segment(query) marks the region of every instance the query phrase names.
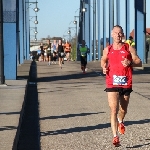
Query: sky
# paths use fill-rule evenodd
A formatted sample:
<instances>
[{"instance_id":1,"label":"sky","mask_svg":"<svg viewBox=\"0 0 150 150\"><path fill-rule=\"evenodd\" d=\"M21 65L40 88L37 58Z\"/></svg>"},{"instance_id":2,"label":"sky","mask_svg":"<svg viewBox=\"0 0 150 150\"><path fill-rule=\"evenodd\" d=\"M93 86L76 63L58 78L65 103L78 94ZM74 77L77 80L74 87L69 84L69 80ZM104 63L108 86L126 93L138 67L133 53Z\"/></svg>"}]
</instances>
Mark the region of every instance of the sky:
<instances>
[{"instance_id":1,"label":"sky","mask_svg":"<svg viewBox=\"0 0 150 150\"><path fill-rule=\"evenodd\" d=\"M74 16L78 16L79 14L80 0L37 0L38 2L38 7L40 10L41 11L37 12L37 21L38 19L37 32L38 30L37 39L40 40L41 38L45 38L49 36L52 37L62 37L68 35L68 27L74 27L76 26L73 24L74 18ZM130 30L131 32L134 27L134 0L130 0L130 20L131 24L130 26ZM124 30L125 26L124 16L125 14L125 10L123 6L125 0L120 0L121 4L121 13L120 11L121 16L123 16L120 20L120 24L123 28ZM147 5L146 8L147 18L146 25L148 27L150 27L150 17L150 10L148 6L150 6L150 0L146 0ZM36 15L34 11L33 12L33 8L35 8L35 4L32 4L30 7L30 16L34 16ZM31 18L33 19L30 22L30 27L34 27L36 25L33 23L35 18ZM109 32L109 28L108 23L106 23L107 25L106 35L108 38ZM108 17L109 13L108 8L106 8L106 17ZM72 35L75 34L75 30L72 28L71 31ZM107 7L108 5L109 0L106 0ZM30 0L30 2L33 2L35 0ZM103 32L101 27L101 34ZM102 2L104 0L101 0L101 4ZM116 0L114 0L115 3ZM101 9L102 11L102 6Z\"/></svg>"},{"instance_id":2,"label":"sky","mask_svg":"<svg viewBox=\"0 0 150 150\"><path fill-rule=\"evenodd\" d=\"M76 27L75 26L73 22L74 20L74 16L78 16L79 14L80 0L37 0L38 4L37 3L39 10L41 11L37 12L37 18L38 22L37 29L38 33L37 35L37 39L40 40L41 38L45 38L49 36L52 37L61 37L68 34L68 27L74 27ZM35 12L31 9L30 10L30 16L35 16ZM33 22L31 20L30 22L30 26L34 27L35 26ZM33 4L29 7L35 8L35 4ZM74 31L75 32L72 28L72 35ZM31 19L34 21L35 18ZM33 3L34 0L32 0Z\"/></svg>"}]
</instances>

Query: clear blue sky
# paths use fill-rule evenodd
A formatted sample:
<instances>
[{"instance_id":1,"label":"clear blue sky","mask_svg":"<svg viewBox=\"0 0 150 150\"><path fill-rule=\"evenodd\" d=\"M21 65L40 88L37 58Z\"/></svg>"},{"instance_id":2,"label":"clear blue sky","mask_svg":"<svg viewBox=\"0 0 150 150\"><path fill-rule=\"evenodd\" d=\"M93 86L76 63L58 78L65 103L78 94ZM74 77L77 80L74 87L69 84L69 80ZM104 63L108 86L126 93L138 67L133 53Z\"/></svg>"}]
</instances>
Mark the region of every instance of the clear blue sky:
<instances>
[{"instance_id":1,"label":"clear blue sky","mask_svg":"<svg viewBox=\"0 0 150 150\"><path fill-rule=\"evenodd\" d=\"M74 17L79 15L80 0L37 0L38 2L38 7L40 10L41 11L37 12L37 17L39 24L38 22L37 28L38 32L37 37L38 39L45 38L49 35L51 37L62 37L63 35L67 35L68 27L75 27L74 23L73 25ZM35 16L35 12L31 9L30 10L30 16ZM30 22L30 26L34 26L34 24L31 20ZM32 4L30 7L34 8L36 4ZM75 30L72 30L72 36L74 31ZM29 0L33 2L35 0ZM34 21L35 18L31 19Z\"/></svg>"},{"instance_id":2,"label":"clear blue sky","mask_svg":"<svg viewBox=\"0 0 150 150\"><path fill-rule=\"evenodd\" d=\"M37 28L38 31L37 38L39 41L41 38L45 38L49 35L51 37L62 37L63 35L67 35L68 27L75 27L74 23L73 25L74 17L79 15L80 0L37 0L38 2L38 7L40 10L37 14L38 23ZM134 0L130 0L131 5L130 6L130 12L131 18L130 20L131 24L130 29L131 31L134 27ZM148 6L150 6L150 0L146 0L147 4L146 8L147 10L147 19L146 26L149 27L150 27L150 17L150 10ZM124 18L125 17L121 17L120 24L121 26L122 24L123 28L125 27ZM121 4L121 15L124 16L124 5ZM30 10L30 16L35 16L35 12L31 9ZM35 26L33 22L35 18L32 18L32 21L30 21L30 25L31 27ZM29 7L35 8L35 4L33 4ZM76 31L72 30L72 35L76 33L74 32ZM121 3L124 3L125 0L121 0ZM35 0L30 0L30 2L33 2ZM106 35L108 36L108 29ZM108 3L108 0L106 0L106 3ZM107 12L107 17L108 15L108 10ZM101 32L102 34L102 30L101 28Z\"/></svg>"}]
</instances>

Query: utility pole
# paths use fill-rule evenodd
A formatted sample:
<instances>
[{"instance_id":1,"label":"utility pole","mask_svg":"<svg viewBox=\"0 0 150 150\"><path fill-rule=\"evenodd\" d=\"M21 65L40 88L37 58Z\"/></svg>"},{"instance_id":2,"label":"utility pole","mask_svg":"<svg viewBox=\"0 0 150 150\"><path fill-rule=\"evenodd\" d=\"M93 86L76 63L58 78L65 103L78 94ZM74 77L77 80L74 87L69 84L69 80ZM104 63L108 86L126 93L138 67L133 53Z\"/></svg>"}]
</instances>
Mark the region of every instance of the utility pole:
<instances>
[{"instance_id":1,"label":"utility pole","mask_svg":"<svg viewBox=\"0 0 150 150\"><path fill-rule=\"evenodd\" d=\"M95 62L96 58L96 51L97 47L96 36L96 0L93 0L93 58Z\"/></svg>"},{"instance_id":2,"label":"utility pole","mask_svg":"<svg viewBox=\"0 0 150 150\"><path fill-rule=\"evenodd\" d=\"M78 16L74 16L74 23L76 26L76 62L78 59L78 41L77 28L77 24L76 17L80 17Z\"/></svg>"},{"instance_id":3,"label":"utility pole","mask_svg":"<svg viewBox=\"0 0 150 150\"><path fill-rule=\"evenodd\" d=\"M3 41L3 0L0 0L0 84L4 84L5 83L4 70L4 56Z\"/></svg>"},{"instance_id":4,"label":"utility pole","mask_svg":"<svg viewBox=\"0 0 150 150\"><path fill-rule=\"evenodd\" d=\"M78 43L77 38L77 20L75 24L76 26L76 62L77 60L78 50L78 46L77 41Z\"/></svg>"}]
</instances>

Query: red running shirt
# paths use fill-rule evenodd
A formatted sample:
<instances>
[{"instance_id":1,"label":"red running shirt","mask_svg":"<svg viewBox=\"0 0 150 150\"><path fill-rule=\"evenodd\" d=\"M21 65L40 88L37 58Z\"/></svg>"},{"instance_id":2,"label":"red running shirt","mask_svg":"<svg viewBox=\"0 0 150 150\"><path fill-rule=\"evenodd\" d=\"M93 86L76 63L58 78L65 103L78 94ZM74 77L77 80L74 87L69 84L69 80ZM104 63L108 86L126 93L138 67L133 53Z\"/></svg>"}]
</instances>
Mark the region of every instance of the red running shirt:
<instances>
[{"instance_id":1,"label":"red running shirt","mask_svg":"<svg viewBox=\"0 0 150 150\"><path fill-rule=\"evenodd\" d=\"M131 61L132 61L132 57L130 52L129 51L129 45L127 44L123 44L121 49L119 50L114 50L112 45L111 44L108 48L108 55L107 53L108 59L108 71L106 75L106 84L107 88L117 87L128 88L132 88L132 70L133 70L132 66L130 66L124 67L121 62L122 61L126 58Z\"/></svg>"}]
</instances>

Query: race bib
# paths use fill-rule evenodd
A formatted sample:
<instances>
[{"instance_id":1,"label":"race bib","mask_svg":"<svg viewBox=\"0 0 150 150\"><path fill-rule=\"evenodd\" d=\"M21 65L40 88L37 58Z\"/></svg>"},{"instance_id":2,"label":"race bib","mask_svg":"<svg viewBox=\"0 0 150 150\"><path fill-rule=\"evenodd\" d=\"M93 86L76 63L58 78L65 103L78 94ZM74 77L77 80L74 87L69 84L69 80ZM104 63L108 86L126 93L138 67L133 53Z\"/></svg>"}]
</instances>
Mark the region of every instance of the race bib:
<instances>
[{"instance_id":1,"label":"race bib","mask_svg":"<svg viewBox=\"0 0 150 150\"><path fill-rule=\"evenodd\" d=\"M113 85L127 85L127 77L125 76L119 76L113 75Z\"/></svg>"},{"instance_id":2,"label":"race bib","mask_svg":"<svg viewBox=\"0 0 150 150\"><path fill-rule=\"evenodd\" d=\"M61 54L62 58L64 55L64 53L62 51Z\"/></svg>"},{"instance_id":3,"label":"race bib","mask_svg":"<svg viewBox=\"0 0 150 150\"><path fill-rule=\"evenodd\" d=\"M52 52L49 50L47 50L47 53L50 54Z\"/></svg>"},{"instance_id":4,"label":"race bib","mask_svg":"<svg viewBox=\"0 0 150 150\"><path fill-rule=\"evenodd\" d=\"M86 52L81 52L81 56L86 56Z\"/></svg>"}]
</instances>

